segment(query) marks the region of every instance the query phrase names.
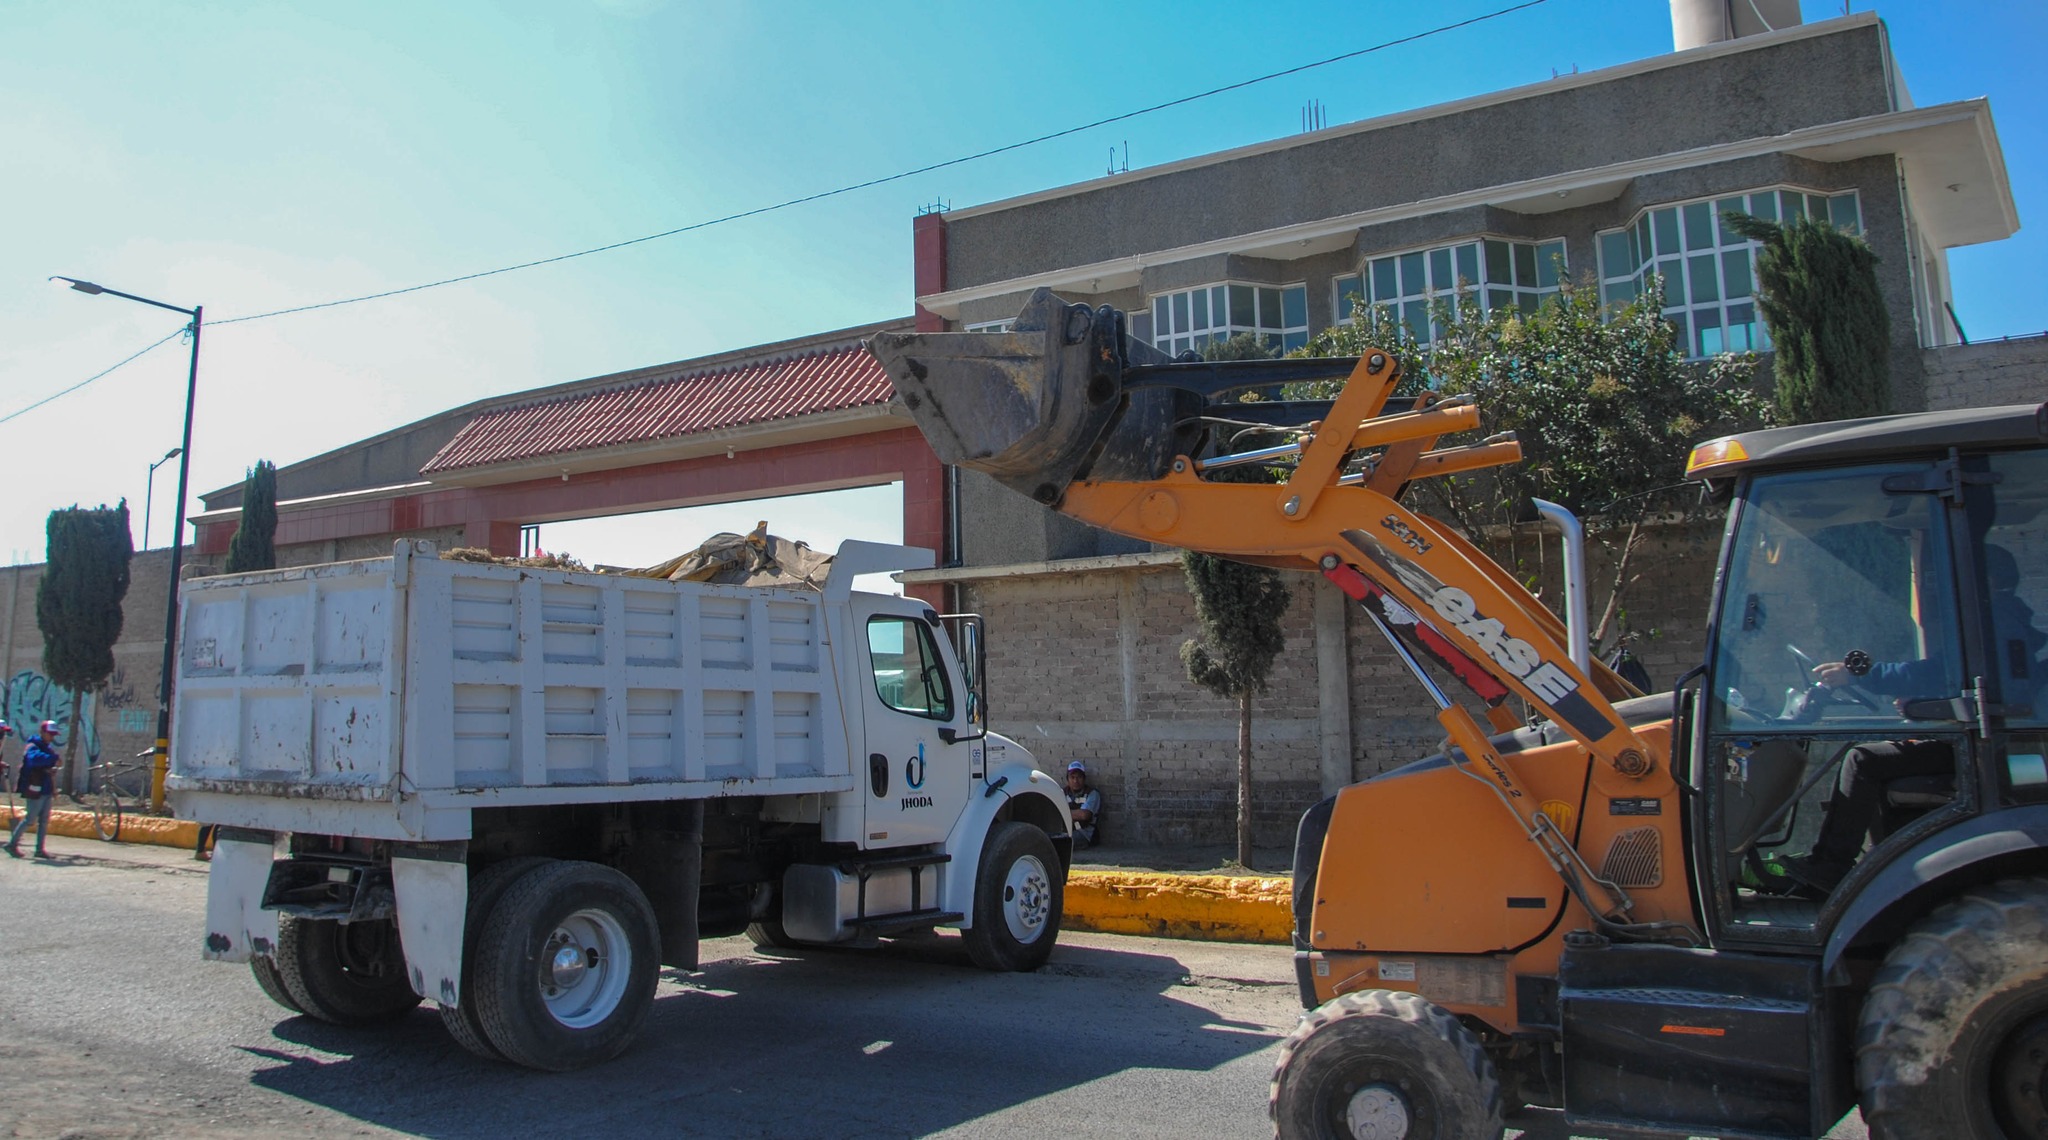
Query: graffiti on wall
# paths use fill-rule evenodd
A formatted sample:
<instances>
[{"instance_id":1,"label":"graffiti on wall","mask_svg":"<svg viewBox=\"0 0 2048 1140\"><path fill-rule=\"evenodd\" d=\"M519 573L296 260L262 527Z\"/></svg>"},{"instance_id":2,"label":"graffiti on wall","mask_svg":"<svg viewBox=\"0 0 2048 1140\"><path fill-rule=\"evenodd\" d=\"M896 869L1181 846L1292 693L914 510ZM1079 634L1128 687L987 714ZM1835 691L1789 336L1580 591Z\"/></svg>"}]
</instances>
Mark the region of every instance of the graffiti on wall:
<instances>
[{"instance_id":1,"label":"graffiti on wall","mask_svg":"<svg viewBox=\"0 0 2048 1140\"><path fill-rule=\"evenodd\" d=\"M67 725L72 711L73 693L54 684L46 676L31 670L24 670L11 677L0 691L0 717L25 734L42 720L52 720L63 726ZM100 752L99 732L93 714L93 695L87 692L82 699L76 735L84 743L84 755L96 758Z\"/></svg>"}]
</instances>

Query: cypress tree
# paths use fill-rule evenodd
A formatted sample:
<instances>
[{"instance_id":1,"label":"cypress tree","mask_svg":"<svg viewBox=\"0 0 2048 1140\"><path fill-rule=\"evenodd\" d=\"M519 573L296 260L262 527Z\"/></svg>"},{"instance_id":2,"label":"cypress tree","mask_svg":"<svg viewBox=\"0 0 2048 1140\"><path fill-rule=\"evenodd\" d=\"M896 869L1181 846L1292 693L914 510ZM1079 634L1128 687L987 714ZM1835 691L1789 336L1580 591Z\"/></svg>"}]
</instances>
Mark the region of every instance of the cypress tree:
<instances>
[{"instance_id":1,"label":"cypress tree","mask_svg":"<svg viewBox=\"0 0 2048 1140\"><path fill-rule=\"evenodd\" d=\"M1238 787L1236 821L1238 862L1248 867L1252 857L1251 798L1251 727L1253 694L1265 690L1272 665L1286 642L1281 624L1291 593L1281 574L1273 569L1187 551L1183 553L1183 568L1194 603L1201 636L1182 645L1180 655L1190 681L1238 704ZM1271 354L1252 334L1243 334L1227 342L1210 346L1203 355L1212 360L1267 358ZM1272 478L1265 468L1251 466L1218 470L1215 479L1264 483Z\"/></svg>"},{"instance_id":2,"label":"cypress tree","mask_svg":"<svg viewBox=\"0 0 2048 1140\"><path fill-rule=\"evenodd\" d=\"M99 687L114 671L113 649L123 626L122 603L130 583L130 562L133 550L127 505L123 499L116 508L71 508L52 511L46 522L47 564L36 595L37 622L44 641L43 669L53 684L72 691L70 723L62 733L66 743L75 742L81 694ZM69 757L75 774L80 757L74 750Z\"/></svg>"},{"instance_id":3,"label":"cypress tree","mask_svg":"<svg viewBox=\"0 0 2048 1140\"><path fill-rule=\"evenodd\" d=\"M1775 343L1776 407L1781 423L1801 423L1879 415L1890 412L1890 321L1875 272L1877 257L1863 239L1806 216L1781 224L1731 212L1724 215L1731 229L1763 244L1757 256L1758 305Z\"/></svg>"},{"instance_id":4,"label":"cypress tree","mask_svg":"<svg viewBox=\"0 0 2048 1140\"><path fill-rule=\"evenodd\" d=\"M277 522L276 503L276 468L269 461L259 460L247 474L242 495L241 520L232 539L223 573L234 573L271 569L276 565L274 540Z\"/></svg>"}]
</instances>

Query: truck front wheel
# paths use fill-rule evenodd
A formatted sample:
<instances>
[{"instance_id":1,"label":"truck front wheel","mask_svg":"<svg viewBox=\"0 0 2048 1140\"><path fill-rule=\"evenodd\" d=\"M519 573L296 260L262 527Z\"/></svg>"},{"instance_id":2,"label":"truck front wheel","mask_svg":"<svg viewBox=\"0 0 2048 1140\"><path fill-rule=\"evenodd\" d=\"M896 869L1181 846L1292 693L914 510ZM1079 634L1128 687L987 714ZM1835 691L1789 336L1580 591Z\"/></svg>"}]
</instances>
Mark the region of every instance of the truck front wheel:
<instances>
[{"instance_id":1,"label":"truck front wheel","mask_svg":"<svg viewBox=\"0 0 2048 1140\"><path fill-rule=\"evenodd\" d=\"M974 963L985 969L1000 971L1032 971L1048 960L1056 941L1063 908L1063 881L1056 853L1046 833L1031 824L1009 821L992 826L981 855L974 899L974 924L963 932L963 939Z\"/></svg>"},{"instance_id":2,"label":"truck front wheel","mask_svg":"<svg viewBox=\"0 0 2048 1140\"><path fill-rule=\"evenodd\" d=\"M612 1059L629 1046L650 1013L658 978L658 928L652 908L638 886L616 870L589 862L561 861L534 868L516 878L484 922L474 957L476 1010L488 1040L509 1061L535 1069L566 1071Z\"/></svg>"},{"instance_id":3,"label":"truck front wheel","mask_svg":"<svg viewBox=\"0 0 2048 1140\"><path fill-rule=\"evenodd\" d=\"M2016 1138L2048 1135L2048 962L2041 949L2048 932L2048 879L2036 877L1999 882L1969 891L1931 913L1890 950L1865 1002L1857 1042L1857 1074L1863 1113L1872 1137L1886 1140L1944 1135Z\"/></svg>"},{"instance_id":4,"label":"truck front wheel","mask_svg":"<svg viewBox=\"0 0 2048 1140\"><path fill-rule=\"evenodd\" d=\"M394 1020L416 1007L421 999L411 988L395 923L387 919L344 924L336 920L280 915L279 939L272 959L277 977L298 1009L319 1020L343 1026L369 1025Z\"/></svg>"}]
</instances>

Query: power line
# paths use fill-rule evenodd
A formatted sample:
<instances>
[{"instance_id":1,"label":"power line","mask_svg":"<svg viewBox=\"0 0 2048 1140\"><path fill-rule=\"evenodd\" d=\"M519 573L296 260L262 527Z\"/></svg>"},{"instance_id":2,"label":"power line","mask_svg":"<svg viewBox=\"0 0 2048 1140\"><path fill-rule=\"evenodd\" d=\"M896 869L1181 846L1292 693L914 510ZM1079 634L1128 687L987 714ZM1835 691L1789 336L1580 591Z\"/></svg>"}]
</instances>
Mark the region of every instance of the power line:
<instances>
[{"instance_id":1,"label":"power line","mask_svg":"<svg viewBox=\"0 0 2048 1140\"><path fill-rule=\"evenodd\" d=\"M70 386L0 418L0 424L4 424L57 399L87 386L128 364L190 329L186 325L91 377Z\"/></svg>"},{"instance_id":2,"label":"power line","mask_svg":"<svg viewBox=\"0 0 2048 1140\"><path fill-rule=\"evenodd\" d=\"M1293 75L1386 50L1496 19L1544 4L1549 0L1525 0L1512 6L1335 56L1254 77L1050 133L909 170L681 226L656 233L573 252L376 293L212 321L214 327L370 301L557 263L696 231L866 189L1003 154Z\"/></svg>"}]
</instances>

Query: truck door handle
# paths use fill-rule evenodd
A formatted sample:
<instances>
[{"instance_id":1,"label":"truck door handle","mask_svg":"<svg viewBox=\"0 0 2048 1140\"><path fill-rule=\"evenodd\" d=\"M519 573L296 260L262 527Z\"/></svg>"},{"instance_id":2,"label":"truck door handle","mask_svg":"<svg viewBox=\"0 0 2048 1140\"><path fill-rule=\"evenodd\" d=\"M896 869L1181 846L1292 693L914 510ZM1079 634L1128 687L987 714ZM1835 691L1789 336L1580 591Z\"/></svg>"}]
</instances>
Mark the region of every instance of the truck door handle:
<instances>
[{"instance_id":1,"label":"truck door handle","mask_svg":"<svg viewBox=\"0 0 2048 1140\"><path fill-rule=\"evenodd\" d=\"M879 753L869 755L871 789L874 796L880 798L887 796L889 779L889 763L887 757Z\"/></svg>"}]
</instances>

